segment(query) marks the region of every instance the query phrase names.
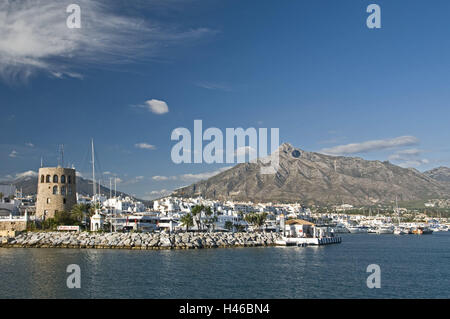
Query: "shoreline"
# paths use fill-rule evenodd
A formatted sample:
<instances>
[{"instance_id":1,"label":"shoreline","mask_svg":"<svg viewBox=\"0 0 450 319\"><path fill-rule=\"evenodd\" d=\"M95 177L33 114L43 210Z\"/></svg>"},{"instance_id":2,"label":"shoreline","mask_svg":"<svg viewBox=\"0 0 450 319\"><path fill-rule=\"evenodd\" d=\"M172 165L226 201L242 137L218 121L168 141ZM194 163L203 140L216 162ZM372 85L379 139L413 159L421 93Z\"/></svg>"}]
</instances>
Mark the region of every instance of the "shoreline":
<instances>
[{"instance_id":1,"label":"shoreline","mask_svg":"<svg viewBox=\"0 0 450 319\"><path fill-rule=\"evenodd\" d=\"M140 250L171 250L190 249L223 248L254 247L264 247L275 246L275 242L281 238L281 235L277 233L229 233L225 232L205 233L178 233L174 234L156 233L93 233L87 232L73 233L51 232L27 232L0 243L0 248L59 248L82 249L117 249Z\"/></svg>"}]
</instances>

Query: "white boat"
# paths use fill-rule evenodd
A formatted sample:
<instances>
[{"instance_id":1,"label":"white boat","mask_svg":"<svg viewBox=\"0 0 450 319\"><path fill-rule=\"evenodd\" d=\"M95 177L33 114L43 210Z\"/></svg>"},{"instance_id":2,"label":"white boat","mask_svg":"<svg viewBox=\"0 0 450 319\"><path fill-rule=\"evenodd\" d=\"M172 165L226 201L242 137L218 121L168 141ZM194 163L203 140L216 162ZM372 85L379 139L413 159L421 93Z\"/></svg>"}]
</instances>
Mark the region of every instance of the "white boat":
<instances>
[{"instance_id":1,"label":"white boat","mask_svg":"<svg viewBox=\"0 0 450 319\"><path fill-rule=\"evenodd\" d=\"M394 231L393 227L389 226L383 226L378 228L377 227L376 233L379 234L393 234L394 232Z\"/></svg>"},{"instance_id":2,"label":"white boat","mask_svg":"<svg viewBox=\"0 0 450 319\"><path fill-rule=\"evenodd\" d=\"M368 232L368 228L363 226L350 226L346 228L350 231L349 232L353 234L358 233L366 233Z\"/></svg>"},{"instance_id":3,"label":"white boat","mask_svg":"<svg viewBox=\"0 0 450 319\"><path fill-rule=\"evenodd\" d=\"M349 233L349 232L348 228L343 225L339 224L338 224L334 227L333 227L331 231L334 233Z\"/></svg>"},{"instance_id":4,"label":"white boat","mask_svg":"<svg viewBox=\"0 0 450 319\"><path fill-rule=\"evenodd\" d=\"M403 235L408 234L410 233L406 230L399 227L397 227L395 228L393 233L396 235Z\"/></svg>"}]
</instances>

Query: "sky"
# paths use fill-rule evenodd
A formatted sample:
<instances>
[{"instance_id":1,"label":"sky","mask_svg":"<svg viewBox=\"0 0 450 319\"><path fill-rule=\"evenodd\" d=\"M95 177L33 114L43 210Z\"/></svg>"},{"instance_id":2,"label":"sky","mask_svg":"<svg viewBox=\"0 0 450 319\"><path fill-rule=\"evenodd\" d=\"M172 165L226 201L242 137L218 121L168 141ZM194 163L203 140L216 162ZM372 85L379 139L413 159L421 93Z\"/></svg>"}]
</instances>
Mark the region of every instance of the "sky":
<instances>
[{"instance_id":1,"label":"sky","mask_svg":"<svg viewBox=\"0 0 450 319\"><path fill-rule=\"evenodd\" d=\"M94 138L98 176L107 187L111 176L118 177L118 189L145 199L155 198L228 168L230 164L176 164L171 160L172 133L178 126L193 130L194 120L203 120L203 128L279 128L280 143L287 142L300 149L335 155L356 156L371 160L381 160L422 171L439 166L450 166L449 96L450 72L449 2L445 0L428 1L424 0L356 1L348 0L248 1L226 0L88 1L84 0L56 1L2 1L0 9L0 179L6 180L20 176L37 174L42 158L45 166L57 166L59 145L63 143L65 166L73 165L81 175L90 178L90 140ZM368 29L366 7L373 2L381 7L381 29ZM68 29L66 8L71 2L80 6L81 29Z\"/></svg>"}]
</instances>

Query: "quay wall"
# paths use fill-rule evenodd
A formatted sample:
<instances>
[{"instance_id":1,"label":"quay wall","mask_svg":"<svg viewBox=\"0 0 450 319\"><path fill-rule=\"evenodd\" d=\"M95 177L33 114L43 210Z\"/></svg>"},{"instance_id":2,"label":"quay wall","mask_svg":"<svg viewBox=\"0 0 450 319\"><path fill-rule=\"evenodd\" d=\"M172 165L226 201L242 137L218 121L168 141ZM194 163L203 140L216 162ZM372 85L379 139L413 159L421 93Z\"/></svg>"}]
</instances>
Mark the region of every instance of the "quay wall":
<instances>
[{"instance_id":1,"label":"quay wall","mask_svg":"<svg viewBox=\"0 0 450 319\"><path fill-rule=\"evenodd\" d=\"M5 220L0 220L0 231L18 231L18 232L26 230L27 224L28 223L24 220L22 221L18 220L18 221L13 220L3 221Z\"/></svg>"},{"instance_id":2,"label":"quay wall","mask_svg":"<svg viewBox=\"0 0 450 319\"><path fill-rule=\"evenodd\" d=\"M97 233L83 232L79 233L57 232L30 232L20 234L14 238L0 241L0 247L17 248L76 248L81 249L86 248L109 249L138 249L142 250L163 249L193 249L227 247L245 247L274 246L276 241L281 239L281 234L275 233L228 233L224 232L210 233L179 233L175 234L157 233Z\"/></svg>"}]
</instances>

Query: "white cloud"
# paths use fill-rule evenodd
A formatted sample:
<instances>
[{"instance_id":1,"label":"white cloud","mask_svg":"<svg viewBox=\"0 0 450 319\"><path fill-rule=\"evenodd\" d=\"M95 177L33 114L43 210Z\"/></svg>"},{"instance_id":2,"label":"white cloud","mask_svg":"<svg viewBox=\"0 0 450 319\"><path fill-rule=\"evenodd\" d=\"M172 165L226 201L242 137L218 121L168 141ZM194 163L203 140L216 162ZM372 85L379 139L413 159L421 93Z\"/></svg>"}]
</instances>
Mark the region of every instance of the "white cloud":
<instances>
[{"instance_id":1,"label":"white cloud","mask_svg":"<svg viewBox=\"0 0 450 319\"><path fill-rule=\"evenodd\" d=\"M144 199L150 200L153 199L166 196L171 194L173 192L171 191L166 189L162 189L160 190L154 190L146 193L146 196L144 196Z\"/></svg>"},{"instance_id":2,"label":"white cloud","mask_svg":"<svg viewBox=\"0 0 450 319\"><path fill-rule=\"evenodd\" d=\"M55 0L21 0L19 1L0 1L0 75L5 81L26 80L38 71L44 71L56 78L72 77L79 78L83 76L77 69L82 67L102 65L116 63L126 63L135 60L157 56L160 50L168 45L180 43L216 33L206 28L200 28L182 31L167 27L156 22L116 13L123 11L120 2L101 0L77 0L76 2L81 8L81 29L69 29L65 23L70 14L66 12L66 7L70 2Z\"/></svg>"},{"instance_id":3,"label":"white cloud","mask_svg":"<svg viewBox=\"0 0 450 319\"><path fill-rule=\"evenodd\" d=\"M399 166L408 168L409 167L418 167L422 165L430 163L428 159L423 159L419 158L420 156L423 152L419 149L413 148L414 149L410 149L400 150L389 156L388 158L390 161L399 162L398 164Z\"/></svg>"},{"instance_id":4,"label":"white cloud","mask_svg":"<svg viewBox=\"0 0 450 319\"><path fill-rule=\"evenodd\" d=\"M144 142L140 143L135 144L135 147L140 149L155 150L156 148L155 146Z\"/></svg>"},{"instance_id":5,"label":"white cloud","mask_svg":"<svg viewBox=\"0 0 450 319\"><path fill-rule=\"evenodd\" d=\"M197 86L205 89L212 90L231 91L230 87L227 85L222 83L218 83L206 81L201 81L203 82L197 82L196 85Z\"/></svg>"},{"instance_id":6,"label":"white cloud","mask_svg":"<svg viewBox=\"0 0 450 319\"><path fill-rule=\"evenodd\" d=\"M320 151L322 153L332 155L339 155L350 154L363 153L380 150L398 147L414 145L418 144L419 140L413 136L402 136L394 138L379 140L372 140L359 143L355 143L335 146L330 148L325 148Z\"/></svg>"},{"instance_id":7,"label":"white cloud","mask_svg":"<svg viewBox=\"0 0 450 319\"><path fill-rule=\"evenodd\" d=\"M184 174L179 176L179 179L185 181L197 181L207 179L216 175L222 172L231 168L232 167L224 167L217 170L209 172L199 173L192 173Z\"/></svg>"},{"instance_id":8,"label":"white cloud","mask_svg":"<svg viewBox=\"0 0 450 319\"><path fill-rule=\"evenodd\" d=\"M207 179L216 175L222 172L231 168L231 166L229 167L224 167L217 170L207 172L199 173L191 173L183 174L176 176L153 176L152 179L156 181L167 181L171 180L173 181L177 180L182 181L186 181L193 182L205 179Z\"/></svg>"},{"instance_id":9,"label":"white cloud","mask_svg":"<svg viewBox=\"0 0 450 319\"><path fill-rule=\"evenodd\" d=\"M418 167L422 165L430 163L428 159L418 159L416 160L409 160L399 163L398 165L405 168L413 168Z\"/></svg>"},{"instance_id":10,"label":"white cloud","mask_svg":"<svg viewBox=\"0 0 450 319\"><path fill-rule=\"evenodd\" d=\"M15 150L11 150L13 151L9 154L9 157L14 158L16 158L18 154L19 153Z\"/></svg>"},{"instance_id":11,"label":"white cloud","mask_svg":"<svg viewBox=\"0 0 450 319\"><path fill-rule=\"evenodd\" d=\"M34 147L34 144L29 142L24 144L29 147Z\"/></svg>"},{"instance_id":12,"label":"white cloud","mask_svg":"<svg viewBox=\"0 0 450 319\"><path fill-rule=\"evenodd\" d=\"M164 114L169 112L169 109L167 103L163 101L154 99L149 100L145 101L146 105L150 111L156 114Z\"/></svg>"},{"instance_id":13,"label":"white cloud","mask_svg":"<svg viewBox=\"0 0 450 319\"><path fill-rule=\"evenodd\" d=\"M250 146L243 146L245 147L240 147L236 149L234 155L239 158L240 157L244 156L248 156L250 161L251 161L257 158L257 150L253 148Z\"/></svg>"},{"instance_id":14,"label":"white cloud","mask_svg":"<svg viewBox=\"0 0 450 319\"><path fill-rule=\"evenodd\" d=\"M398 151L395 153L389 156L388 159L392 161L397 160L407 160L411 158L412 157L416 157L420 155L421 155L422 151L418 149L414 148L415 149L407 149Z\"/></svg>"},{"instance_id":15,"label":"white cloud","mask_svg":"<svg viewBox=\"0 0 450 319\"><path fill-rule=\"evenodd\" d=\"M164 181L171 180L175 180L178 178L175 176L162 176L156 175L158 176L153 176L152 179L156 181Z\"/></svg>"}]
</instances>

